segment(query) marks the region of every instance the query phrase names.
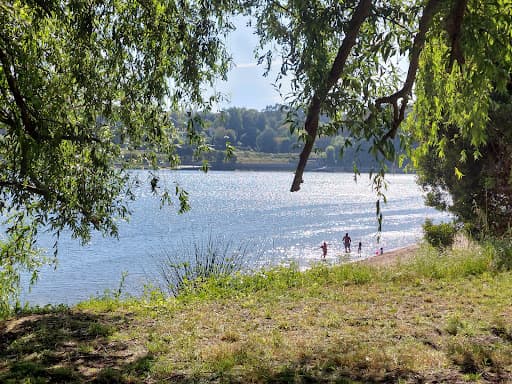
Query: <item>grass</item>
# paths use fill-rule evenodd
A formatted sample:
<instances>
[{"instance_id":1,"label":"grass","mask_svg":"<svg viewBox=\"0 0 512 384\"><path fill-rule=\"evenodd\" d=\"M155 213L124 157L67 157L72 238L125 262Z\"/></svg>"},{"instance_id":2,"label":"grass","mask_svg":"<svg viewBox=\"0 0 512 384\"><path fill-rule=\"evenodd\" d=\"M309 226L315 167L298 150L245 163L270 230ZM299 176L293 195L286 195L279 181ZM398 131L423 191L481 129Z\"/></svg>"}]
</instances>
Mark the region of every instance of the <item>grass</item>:
<instances>
[{"instance_id":1,"label":"grass","mask_svg":"<svg viewBox=\"0 0 512 384\"><path fill-rule=\"evenodd\" d=\"M259 152L251 150L246 150L236 149L235 153L236 157L236 162L239 164L267 165L268 164L290 164L297 161L298 157L298 153L271 153ZM131 150L123 149L122 154L125 160L123 164L125 166L136 168L142 168L149 167L150 165L149 161L144 158L144 151L140 150ZM167 163L165 156L161 154L157 154L157 161L161 166ZM311 159L313 160L318 158L318 154L312 154ZM199 163L199 161L194 163Z\"/></svg>"},{"instance_id":2,"label":"grass","mask_svg":"<svg viewBox=\"0 0 512 384\"><path fill-rule=\"evenodd\" d=\"M332 267L320 265L301 273L295 268L280 268L251 276L237 275L231 278L211 279L171 300L159 292L148 292L142 299L97 298L68 309L62 308L24 314L0 324L0 382L13 383L93 382L100 383L358 383L408 383L431 382L462 383L499 383L512 382L512 273L503 268L495 269L492 248L448 252L443 255L424 247L413 260L391 267L377 267L361 264L348 264Z\"/></svg>"},{"instance_id":3,"label":"grass","mask_svg":"<svg viewBox=\"0 0 512 384\"><path fill-rule=\"evenodd\" d=\"M269 163L274 164L286 164L296 160L298 156L297 154L279 153L273 154L253 151L243 150L236 150L237 163L246 164L258 164L260 163L265 164Z\"/></svg>"}]
</instances>

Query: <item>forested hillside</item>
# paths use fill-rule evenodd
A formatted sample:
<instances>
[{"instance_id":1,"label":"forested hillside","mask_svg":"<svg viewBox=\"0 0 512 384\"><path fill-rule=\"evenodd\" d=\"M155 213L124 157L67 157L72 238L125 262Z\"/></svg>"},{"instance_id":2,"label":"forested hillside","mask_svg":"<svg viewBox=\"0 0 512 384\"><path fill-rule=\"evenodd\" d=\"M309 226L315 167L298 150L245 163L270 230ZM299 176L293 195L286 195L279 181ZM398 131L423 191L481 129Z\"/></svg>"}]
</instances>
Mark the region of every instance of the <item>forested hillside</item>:
<instances>
[{"instance_id":1,"label":"forested hillside","mask_svg":"<svg viewBox=\"0 0 512 384\"><path fill-rule=\"evenodd\" d=\"M276 104L260 111L252 109L233 107L217 113L211 112L202 114L202 123L209 142L214 150L207 158L215 163L223 162L226 145L231 145L235 147L235 156L231 162L238 162L241 153L252 152L260 152L264 154L290 154L289 159L295 160L301 147L297 143L297 133L291 133L286 111L284 107ZM339 127L337 135L320 137L316 142L316 154L313 158L316 165L348 169L353 169L354 163L359 168L365 170L376 165L375 156L369 152L370 146L368 142L354 141L343 131L343 127ZM195 162L192 148L185 145L180 148L179 152L184 164ZM172 113L173 122L184 129L187 121L186 115L178 113ZM395 149L399 152L399 141L395 140ZM323 123L328 123L327 119L323 117Z\"/></svg>"}]
</instances>

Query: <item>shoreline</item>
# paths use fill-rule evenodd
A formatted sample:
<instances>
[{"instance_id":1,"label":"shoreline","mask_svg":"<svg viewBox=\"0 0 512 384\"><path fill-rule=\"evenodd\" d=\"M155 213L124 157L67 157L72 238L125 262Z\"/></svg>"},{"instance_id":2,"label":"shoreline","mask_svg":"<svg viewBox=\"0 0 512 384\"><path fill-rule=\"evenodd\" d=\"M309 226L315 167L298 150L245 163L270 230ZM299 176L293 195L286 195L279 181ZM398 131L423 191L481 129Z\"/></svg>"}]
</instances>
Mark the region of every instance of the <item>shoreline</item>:
<instances>
[{"instance_id":1,"label":"shoreline","mask_svg":"<svg viewBox=\"0 0 512 384\"><path fill-rule=\"evenodd\" d=\"M367 264L375 266L386 266L391 265L407 260L411 258L415 255L417 250L419 250L420 246L418 243L402 247L393 249L389 251L385 252L381 255L374 255L362 260L356 261L359 263Z\"/></svg>"},{"instance_id":2,"label":"shoreline","mask_svg":"<svg viewBox=\"0 0 512 384\"><path fill-rule=\"evenodd\" d=\"M241 163L227 164L211 163L208 172L215 171L227 171L270 172L288 172L293 173L296 169L295 163ZM323 173L354 173L353 167L343 166L319 166L311 165L306 168L304 172ZM184 172L199 171L203 169L202 164L182 164L176 167L170 167L164 164L160 164L157 170L168 170ZM143 170L148 171L153 170L147 163L126 168L128 170ZM386 174L405 174L414 175L416 172L406 171L399 168L393 168ZM357 170L361 173L371 173L372 167L362 167Z\"/></svg>"}]
</instances>

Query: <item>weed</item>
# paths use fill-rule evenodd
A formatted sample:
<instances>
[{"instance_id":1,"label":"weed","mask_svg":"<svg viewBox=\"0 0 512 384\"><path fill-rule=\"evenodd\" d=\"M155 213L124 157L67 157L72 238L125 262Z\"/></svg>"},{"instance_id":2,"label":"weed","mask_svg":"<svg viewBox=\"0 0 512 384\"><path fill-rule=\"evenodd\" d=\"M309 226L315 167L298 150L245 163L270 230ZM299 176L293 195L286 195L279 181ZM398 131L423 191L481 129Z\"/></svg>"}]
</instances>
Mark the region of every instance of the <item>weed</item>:
<instances>
[{"instance_id":1,"label":"weed","mask_svg":"<svg viewBox=\"0 0 512 384\"><path fill-rule=\"evenodd\" d=\"M512 239L495 239L489 241L484 247L484 252L488 253L492 255L493 265L494 269L498 271L507 271L512 270Z\"/></svg>"},{"instance_id":2,"label":"weed","mask_svg":"<svg viewBox=\"0 0 512 384\"><path fill-rule=\"evenodd\" d=\"M494 358L492 348L488 346L468 340L464 339L461 341L456 341L448 346L448 354L451 358L454 364L460 367L461 371L466 374L475 374L483 372L486 367L494 366Z\"/></svg>"},{"instance_id":3,"label":"weed","mask_svg":"<svg viewBox=\"0 0 512 384\"><path fill-rule=\"evenodd\" d=\"M226 332L221 336L221 340L229 343L233 343L238 341L240 340L240 336L237 332L229 331L227 332Z\"/></svg>"},{"instance_id":4,"label":"weed","mask_svg":"<svg viewBox=\"0 0 512 384\"><path fill-rule=\"evenodd\" d=\"M511 342L512 342L512 330L509 325L508 325L501 319L497 319L491 327L490 329L492 334L501 338L506 341Z\"/></svg>"},{"instance_id":5,"label":"weed","mask_svg":"<svg viewBox=\"0 0 512 384\"><path fill-rule=\"evenodd\" d=\"M466 328L466 324L462 321L458 315L449 318L445 327L445 331L450 335L454 336L458 334Z\"/></svg>"},{"instance_id":6,"label":"weed","mask_svg":"<svg viewBox=\"0 0 512 384\"><path fill-rule=\"evenodd\" d=\"M466 373L468 374L464 374L463 376L466 381L475 382L479 382L482 377L482 374L480 373Z\"/></svg>"},{"instance_id":7,"label":"weed","mask_svg":"<svg viewBox=\"0 0 512 384\"><path fill-rule=\"evenodd\" d=\"M114 327L108 324L104 324L97 322L89 325L87 332L90 336L97 337L106 337L112 334L114 330Z\"/></svg>"},{"instance_id":8,"label":"weed","mask_svg":"<svg viewBox=\"0 0 512 384\"><path fill-rule=\"evenodd\" d=\"M438 255L431 247L423 247L412 261L406 264L400 265L400 277L407 279L417 278L424 278L442 280L442 279L451 280L465 278L472 276L477 276L489 272L492 262L491 255L487 252L479 252L478 250L470 251L460 251L456 250Z\"/></svg>"},{"instance_id":9,"label":"weed","mask_svg":"<svg viewBox=\"0 0 512 384\"><path fill-rule=\"evenodd\" d=\"M100 384L110 384L123 383L122 372L119 370L108 367L102 370L101 371L98 375L95 381L95 383Z\"/></svg>"}]
</instances>

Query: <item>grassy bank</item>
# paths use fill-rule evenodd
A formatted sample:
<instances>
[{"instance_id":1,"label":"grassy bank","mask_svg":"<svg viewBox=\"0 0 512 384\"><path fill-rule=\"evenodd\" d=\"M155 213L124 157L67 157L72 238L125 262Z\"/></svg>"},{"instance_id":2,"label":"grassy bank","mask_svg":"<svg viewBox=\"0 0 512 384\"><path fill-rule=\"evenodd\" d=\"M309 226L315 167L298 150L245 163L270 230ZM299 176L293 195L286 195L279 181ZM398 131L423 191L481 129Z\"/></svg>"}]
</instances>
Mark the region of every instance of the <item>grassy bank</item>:
<instances>
[{"instance_id":1,"label":"grassy bank","mask_svg":"<svg viewBox=\"0 0 512 384\"><path fill-rule=\"evenodd\" d=\"M329 267L319 265L305 272L284 268L249 276L211 280L176 299L168 299L157 293L149 293L142 299L117 300L112 297L92 300L72 308L57 308L21 315L0 324L0 382L43 382L154 383L163 382L277 383L428 382L512 382L512 273L496 269L494 248L459 251L440 256L435 251L421 248L415 257L403 264L384 267L356 264Z\"/></svg>"}]
</instances>

